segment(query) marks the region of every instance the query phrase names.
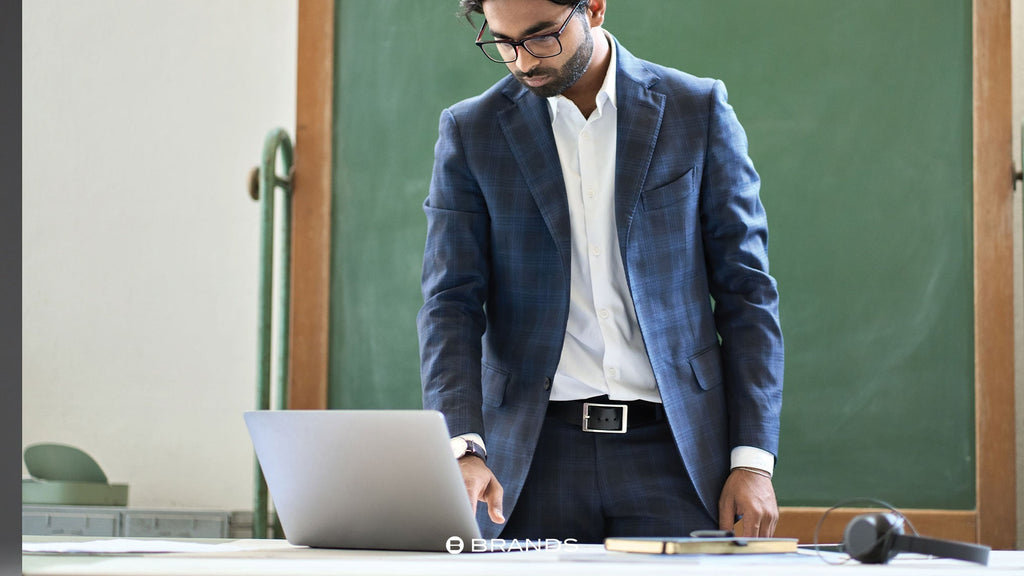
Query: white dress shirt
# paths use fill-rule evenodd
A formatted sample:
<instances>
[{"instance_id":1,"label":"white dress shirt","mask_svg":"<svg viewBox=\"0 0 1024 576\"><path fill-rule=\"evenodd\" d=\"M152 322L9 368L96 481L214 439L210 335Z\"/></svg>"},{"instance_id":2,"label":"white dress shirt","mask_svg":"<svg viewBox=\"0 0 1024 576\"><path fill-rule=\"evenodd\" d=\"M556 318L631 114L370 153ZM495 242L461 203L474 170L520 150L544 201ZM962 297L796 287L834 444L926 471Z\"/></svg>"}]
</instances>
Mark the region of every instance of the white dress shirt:
<instances>
[{"instance_id":1,"label":"white dress shirt","mask_svg":"<svg viewBox=\"0 0 1024 576\"><path fill-rule=\"evenodd\" d=\"M569 314L561 357L552 383L551 400L574 400L606 395L615 400L639 400L662 402L639 327L625 275L615 223L614 190L617 123L614 43L608 72L596 98L596 108L587 119L570 99L560 95L548 99L553 131L566 188L571 229L571 273Z\"/></svg>"}]
</instances>

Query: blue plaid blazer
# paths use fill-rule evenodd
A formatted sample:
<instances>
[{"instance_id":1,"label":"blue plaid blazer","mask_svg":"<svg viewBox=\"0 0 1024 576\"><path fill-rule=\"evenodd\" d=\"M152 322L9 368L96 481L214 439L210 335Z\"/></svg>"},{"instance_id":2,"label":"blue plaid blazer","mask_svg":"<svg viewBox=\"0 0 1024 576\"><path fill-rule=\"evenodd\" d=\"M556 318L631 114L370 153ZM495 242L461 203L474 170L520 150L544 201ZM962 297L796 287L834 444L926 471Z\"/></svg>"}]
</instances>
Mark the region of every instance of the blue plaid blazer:
<instances>
[{"instance_id":1,"label":"blue plaid blazer","mask_svg":"<svg viewBox=\"0 0 1024 576\"><path fill-rule=\"evenodd\" d=\"M749 445L777 454L784 359L776 283L768 272L766 216L759 197L760 180L749 158L745 134L728 102L724 84L639 60L618 44L615 216L625 272L648 354L682 459L708 512L717 519L719 494L729 472L731 447ZM418 316L424 408L442 411L452 435L474 432L485 438L489 465L505 489L505 515L512 512L531 463L561 351L568 316L570 284L570 228L567 198L546 102L507 76L482 94L442 111L429 195L424 204L428 225L422 281L424 304ZM478 507L483 535L495 537L501 528L487 521L485 506Z\"/></svg>"}]
</instances>

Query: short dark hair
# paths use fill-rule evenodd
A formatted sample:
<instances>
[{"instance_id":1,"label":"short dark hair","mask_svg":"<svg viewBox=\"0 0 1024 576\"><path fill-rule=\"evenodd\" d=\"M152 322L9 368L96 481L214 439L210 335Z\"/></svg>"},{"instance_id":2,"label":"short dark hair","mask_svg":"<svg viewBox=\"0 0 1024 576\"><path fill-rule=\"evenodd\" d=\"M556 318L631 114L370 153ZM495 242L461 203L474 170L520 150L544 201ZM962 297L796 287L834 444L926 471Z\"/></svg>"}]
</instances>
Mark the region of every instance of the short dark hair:
<instances>
[{"instance_id":1,"label":"short dark hair","mask_svg":"<svg viewBox=\"0 0 1024 576\"><path fill-rule=\"evenodd\" d=\"M458 15L464 18L472 24L472 14L483 14L482 5L485 0L460 0ZM548 0L552 3L565 6L574 5L580 2L582 0Z\"/></svg>"}]
</instances>

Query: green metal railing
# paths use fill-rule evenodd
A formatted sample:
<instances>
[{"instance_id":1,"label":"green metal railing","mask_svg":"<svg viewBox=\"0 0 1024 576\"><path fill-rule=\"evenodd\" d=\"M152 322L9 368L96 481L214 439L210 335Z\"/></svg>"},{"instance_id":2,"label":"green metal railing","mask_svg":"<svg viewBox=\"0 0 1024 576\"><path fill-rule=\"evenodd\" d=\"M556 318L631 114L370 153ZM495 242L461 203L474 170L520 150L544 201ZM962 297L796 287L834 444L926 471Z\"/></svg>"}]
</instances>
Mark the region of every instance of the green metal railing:
<instances>
[{"instance_id":1,"label":"green metal railing","mask_svg":"<svg viewBox=\"0 0 1024 576\"><path fill-rule=\"evenodd\" d=\"M257 394L256 410L266 410L271 408L272 331L274 304L273 300L276 189L280 188L283 192L282 213L283 229L277 271L281 276L281 287L277 305L281 317L277 330L277 356L274 363L277 369L274 375L274 384L278 393L277 406L281 409L287 408L287 379L289 358L288 337L290 297L291 209L293 166L293 150L291 141L285 129L277 128L269 132L265 139L261 164L250 174L250 196L261 204L261 227L258 341ZM266 538L268 525L268 491L260 464L255 462L255 491L253 521L253 538ZM278 152L286 177L276 173ZM275 521L275 535L280 537L278 525Z\"/></svg>"}]
</instances>

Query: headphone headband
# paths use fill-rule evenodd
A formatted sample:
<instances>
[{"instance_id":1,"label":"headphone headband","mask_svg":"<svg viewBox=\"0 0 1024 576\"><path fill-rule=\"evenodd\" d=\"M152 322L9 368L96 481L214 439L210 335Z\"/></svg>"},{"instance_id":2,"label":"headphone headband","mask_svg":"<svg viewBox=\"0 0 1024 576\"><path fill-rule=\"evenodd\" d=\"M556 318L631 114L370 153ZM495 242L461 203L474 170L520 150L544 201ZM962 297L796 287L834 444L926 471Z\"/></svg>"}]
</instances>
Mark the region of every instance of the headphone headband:
<instances>
[{"instance_id":1,"label":"headphone headband","mask_svg":"<svg viewBox=\"0 0 1024 576\"><path fill-rule=\"evenodd\" d=\"M903 530L904 519L902 515L890 513L864 514L854 517L846 527L843 539L843 549L853 558L863 563L884 564L901 551L918 553L967 561L987 565L990 548L985 546L932 538L904 535Z\"/></svg>"},{"instance_id":2,"label":"headphone headband","mask_svg":"<svg viewBox=\"0 0 1024 576\"><path fill-rule=\"evenodd\" d=\"M918 536L897 535L895 539L893 548L897 550L955 559L987 565L990 547L954 541Z\"/></svg>"}]
</instances>

